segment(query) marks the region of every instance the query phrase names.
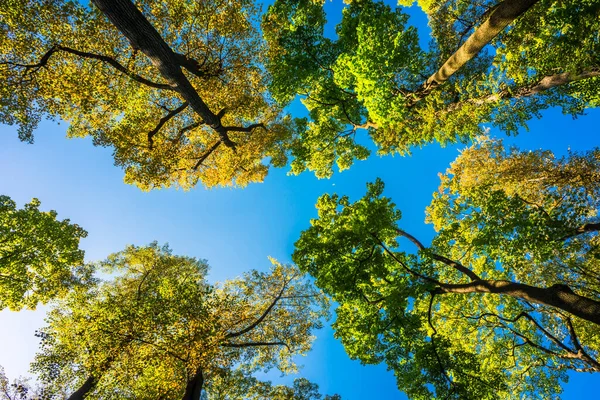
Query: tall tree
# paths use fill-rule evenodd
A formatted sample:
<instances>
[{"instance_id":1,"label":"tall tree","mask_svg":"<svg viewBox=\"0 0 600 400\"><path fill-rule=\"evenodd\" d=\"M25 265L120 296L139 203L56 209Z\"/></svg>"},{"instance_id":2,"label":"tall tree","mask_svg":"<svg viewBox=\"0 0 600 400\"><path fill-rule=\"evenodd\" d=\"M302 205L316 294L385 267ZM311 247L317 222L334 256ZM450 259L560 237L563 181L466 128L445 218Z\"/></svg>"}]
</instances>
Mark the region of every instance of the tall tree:
<instances>
[{"instance_id":1,"label":"tall tree","mask_svg":"<svg viewBox=\"0 0 600 400\"><path fill-rule=\"evenodd\" d=\"M0 400L51 400L53 396L42 387L34 387L30 384L29 379L23 378L14 379L12 384L5 374L4 369L1 365L0 368Z\"/></svg>"},{"instance_id":2,"label":"tall tree","mask_svg":"<svg viewBox=\"0 0 600 400\"><path fill-rule=\"evenodd\" d=\"M49 314L47 327L40 332L43 346L32 367L51 388L70 392L70 399L96 398L124 398L199 399L202 392L225 372L236 369L246 374L262 369L277 368L283 372L295 371L292 356L308 352L312 339L311 332L318 327L326 309L322 295L306 282L296 268L275 263L270 273L251 272L240 278L214 286L205 281L207 266L204 261L172 255L169 249L152 244L148 247L131 247L108 258L102 265L108 271L119 276L112 281L103 283L93 290L73 292L71 296Z\"/></svg>"},{"instance_id":3,"label":"tall tree","mask_svg":"<svg viewBox=\"0 0 600 400\"><path fill-rule=\"evenodd\" d=\"M515 133L543 109L559 105L564 112L574 115L599 104L600 42L596 33L600 28L600 2L596 0L573 2L546 0L519 1L515 0L491 1L450 0L439 2L418 2L427 10L432 31L432 45L427 51L420 47L416 29L408 24L408 16L399 8L393 9L384 3L371 0L348 1L333 37L325 32L326 18L321 0L278 0L269 9L261 24L268 44L268 68L273 76L271 88L276 99L287 103L299 95L310 114L309 118L296 122L297 135L291 146L293 171L313 170L320 177L331 176L334 163L342 170L349 167L355 159L365 159L370 152L355 139L358 130L366 129L381 153L408 153L414 147L436 141L444 144L473 138L482 132L482 123L494 125L509 133Z\"/></svg>"},{"instance_id":4,"label":"tall tree","mask_svg":"<svg viewBox=\"0 0 600 400\"><path fill-rule=\"evenodd\" d=\"M366 363L386 363L396 376L399 388L415 399L442 398L550 398L560 392L560 381L566 379L567 370L600 372L600 253L598 213L600 206L600 150L556 160L550 152L525 152L504 149L500 142L483 141L461 154L443 178L441 187L428 210L428 217L438 231L431 245L427 246L397 225L401 215L389 198L382 197L383 185L381 181L368 185L368 195L352 204L347 197L324 195L318 201L319 216L297 242L293 258L300 268L315 277L317 285L339 303L334 327L350 356ZM405 250L403 238L413 248Z\"/></svg>"},{"instance_id":5,"label":"tall tree","mask_svg":"<svg viewBox=\"0 0 600 400\"><path fill-rule=\"evenodd\" d=\"M341 400L341 396L337 395L330 396L326 395L323 397L319 392L318 386L304 378L299 378L295 379L292 386L278 385L274 385L269 381L261 381L250 375L246 374L239 370L224 370L219 373L215 374L208 384L207 391L206 400L236 400L240 399L255 400L269 399L274 400Z\"/></svg>"},{"instance_id":6,"label":"tall tree","mask_svg":"<svg viewBox=\"0 0 600 400\"><path fill-rule=\"evenodd\" d=\"M84 252L78 248L80 239L87 236L87 232L67 219L62 221L58 220L56 211L43 212L39 208L40 200L34 199L22 209L17 209L16 203L7 196L0 196L0 309L8 308L15 311L24 308L34 309L39 302L44 303L53 298L64 295L72 287L84 284L91 280L91 269L83 263Z\"/></svg>"},{"instance_id":7,"label":"tall tree","mask_svg":"<svg viewBox=\"0 0 600 400\"><path fill-rule=\"evenodd\" d=\"M259 8L250 0L192 2L183 0L157 1L93 1L94 5L86 6L76 1L8 0L0 11L0 76L1 84L0 123L18 124L20 139L33 141L33 131L42 117L59 118L69 123L68 135L72 137L91 137L96 145L113 147L116 164L126 169L125 181L146 190L174 185L185 188L193 187L198 181L207 186L224 185L242 185L263 179L269 167L263 162L267 156L271 165L285 165L286 159L283 147L289 136L288 121L270 98L266 88L267 80L262 63L262 42L256 28Z\"/></svg>"}]
</instances>

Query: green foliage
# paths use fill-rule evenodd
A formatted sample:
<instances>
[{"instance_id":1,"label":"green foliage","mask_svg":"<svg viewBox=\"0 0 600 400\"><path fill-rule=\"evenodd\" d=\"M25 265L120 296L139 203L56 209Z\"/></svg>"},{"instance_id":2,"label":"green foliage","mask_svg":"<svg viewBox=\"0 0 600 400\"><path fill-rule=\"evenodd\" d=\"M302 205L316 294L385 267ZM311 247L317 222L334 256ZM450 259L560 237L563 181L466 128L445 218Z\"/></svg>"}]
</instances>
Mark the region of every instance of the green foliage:
<instances>
[{"instance_id":1,"label":"green foliage","mask_svg":"<svg viewBox=\"0 0 600 400\"><path fill-rule=\"evenodd\" d=\"M442 178L442 186L428 210L428 219L439 230L429 249L398 227L401 215L389 198L382 196L383 182L369 184L366 196L352 203L346 196L323 195L317 203L319 215L297 241L293 258L302 270L310 273L320 287L338 303L334 328L350 356L368 364L386 363L396 376L399 388L415 399L446 398L469 399L556 398L568 370L599 371L600 337L597 326L560 308L528 299L524 292L495 292L464 289L489 282L515 282L548 291L558 288L568 293L576 293L600 304L598 223L600 161L598 150L557 160L550 152L521 152L516 149L506 151L499 142L481 140L477 145L464 151ZM417 248L418 252L406 252L400 238L408 238Z\"/></svg>"},{"instance_id":2,"label":"green foliage","mask_svg":"<svg viewBox=\"0 0 600 400\"><path fill-rule=\"evenodd\" d=\"M204 400L235 400L239 399L254 400L261 400L265 399L278 400L341 400L341 396L337 395L323 397L319 392L318 386L304 378L296 378L292 386L278 385L274 385L268 381L260 381L253 377L238 370L233 371L223 370L214 375L208 384Z\"/></svg>"},{"instance_id":3,"label":"green foliage","mask_svg":"<svg viewBox=\"0 0 600 400\"><path fill-rule=\"evenodd\" d=\"M311 221L311 228L302 233L293 256L295 262L316 279L316 284L340 304L336 311L337 318L333 326L349 355L367 364L386 363L396 376L399 388L415 399L446 398L491 398L503 388L499 367L491 368L483 366L474 354L456 346L450 346L448 339L438 340L433 346L427 316L431 285L413 278L401 265L409 265L412 269L420 268L419 273L430 273L432 268L412 255L401 252L395 253L397 260L388 256L381 248L380 243L397 248L396 222L401 216L388 198L382 197L383 183L378 181L369 185L367 195L356 203L350 203L347 197L323 195L318 201L319 218ZM445 370L454 375L456 385L450 386L441 372L437 357L442 357ZM470 375L480 377L476 383Z\"/></svg>"},{"instance_id":4,"label":"green foliage","mask_svg":"<svg viewBox=\"0 0 600 400\"><path fill-rule=\"evenodd\" d=\"M0 123L18 126L21 140L33 141L33 132L41 118L60 119L69 123L69 137L91 137L97 146L113 147L115 164L125 169L125 181L146 190L172 186L190 188L200 182L206 186L246 184L264 179L269 167L262 161L268 156L275 167L286 163L285 145L290 135L290 121L282 116L280 108L271 100L266 87L267 81L262 64L262 42L256 28L259 8L250 0L193 2L184 0L156 1L137 1L136 5L180 58L188 77L198 94L214 114L222 113L222 126L236 127L263 124L256 129L229 132L230 139L237 145L235 150L220 144L218 134L185 104L177 91L168 84L146 56L134 49L121 33L93 5L87 6L76 1L8 0L0 11L0 79L5 83L0 88Z\"/></svg>"},{"instance_id":5,"label":"green foliage","mask_svg":"<svg viewBox=\"0 0 600 400\"><path fill-rule=\"evenodd\" d=\"M117 277L88 290L74 292L49 313L47 327L39 332L43 344L32 367L55 393L72 393L90 378L95 382L87 398L150 398L181 399L187 384L201 371L208 389L219 386L219 377L236 369L245 377L257 370L277 368L283 372L295 371L293 356L309 351L312 340L311 331L319 327L326 308L325 300L301 275L294 267L275 263L269 273L251 272L240 278L216 286L206 283L207 263L193 258L172 255L168 247L160 247L154 243L147 247L129 247L98 265Z\"/></svg>"},{"instance_id":6,"label":"green foliage","mask_svg":"<svg viewBox=\"0 0 600 400\"><path fill-rule=\"evenodd\" d=\"M416 30L408 24L408 16L399 8L394 9L380 2L368 0L348 1L333 39L324 36L326 20L321 1L295 2L280 0L272 5L263 19L263 34L268 44L267 67L273 78L270 88L276 99L286 102L298 95L310 113L310 120L300 123L292 147L292 172L299 173L306 169L314 171L318 177L329 177L336 162L340 170L348 168L354 160L367 158L369 152L355 140L356 130L367 129L380 154L394 153L407 154L412 148L436 141L443 144L470 140L483 132L482 122L497 127L513 135L547 107L560 106L565 113L576 115L598 103L600 41L596 34L600 29L600 2L593 0L566 3L554 0L541 0L487 46L491 51L484 50L435 90L424 84L486 19L497 4L491 1L477 2L454 0L439 2L420 1L419 5L427 12L432 33L431 48L420 49Z\"/></svg>"},{"instance_id":7,"label":"green foliage","mask_svg":"<svg viewBox=\"0 0 600 400\"><path fill-rule=\"evenodd\" d=\"M90 280L91 269L83 263L84 252L78 248L80 239L87 236L87 232L75 224L71 224L69 220L57 220L55 211L44 212L39 210L40 202L35 198L22 209L17 209L15 202L6 196L0 196L0 309L8 308L15 311L24 307L34 309L39 302L44 303L53 298L62 296L73 287L85 284Z\"/></svg>"}]
</instances>

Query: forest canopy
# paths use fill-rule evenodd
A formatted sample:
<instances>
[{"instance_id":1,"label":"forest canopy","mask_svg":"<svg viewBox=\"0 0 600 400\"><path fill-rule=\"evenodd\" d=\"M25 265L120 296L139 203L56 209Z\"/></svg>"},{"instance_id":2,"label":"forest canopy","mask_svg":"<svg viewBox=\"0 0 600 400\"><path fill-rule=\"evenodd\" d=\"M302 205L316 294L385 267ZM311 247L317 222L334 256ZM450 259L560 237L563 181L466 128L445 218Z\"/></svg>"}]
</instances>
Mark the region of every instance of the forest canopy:
<instances>
[{"instance_id":1,"label":"forest canopy","mask_svg":"<svg viewBox=\"0 0 600 400\"><path fill-rule=\"evenodd\" d=\"M54 306L47 316L47 326L37 332L42 344L31 369L41 378L45 391L58 398L81 399L129 398L198 399L204 389L210 399L222 398L238 384L259 392L282 391L252 377L253 372L275 368L286 374L297 370L293 356L304 354L310 349L314 330L319 328L327 311L327 299L308 282L294 266L278 264L275 260L269 272L248 271L243 277L216 284L206 282L208 266L204 260L174 255L168 247L154 244L143 247L131 246L95 266L102 271L116 277L73 291Z\"/></svg>"},{"instance_id":2,"label":"forest canopy","mask_svg":"<svg viewBox=\"0 0 600 400\"><path fill-rule=\"evenodd\" d=\"M341 170L348 169L355 159L364 160L369 154L369 149L356 140L357 130L366 129L380 154L409 154L415 147L434 142L445 144L472 139L483 132L483 125L496 127L509 134L515 134L544 109L560 106L566 114L579 115L585 108L598 106L600 41L596 33L600 30L600 2L593 0L579 2L506 0L477 2L458 0L418 3L427 10L431 35L431 46L422 49L417 31L402 8L371 0L348 1L333 38L325 32L327 21L322 0L278 0L269 8L262 25L268 48L267 66L272 76L271 90L275 98L286 104L299 95L310 116L303 120L291 146L293 173L312 170L320 177L332 176L334 163Z\"/></svg>"},{"instance_id":3,"label":"forest canopy","mask_svg":"<svg viewBox=\"0 0 600 400\"><path fill-rule=\"evenodd\" d=\"M287 140L289 120L282 116L280 107L270 100L266 86L268 79L262 71L262 43L257 27L258 7L248 0L191 2L178 0L166 2L148 1L134 3L128 2L97 2L89 7L76 1L32 1L11 0L0 11L2 33L0 45L0 74L1 84L0 122L7 124L17 124L21 140L33 141L35 128L42 118L61 119L69 124L68 135L72 137L91 137L96 145L113 148L115 164L125 169L125 181L146 190L175 185L186 189L201 181L205 186L240 185L263 180L268 168L262 161L268 156L272 165L284 165L286 161L282 145ZM104 3L116 15L135 15L132 21L125 21L140 37L126 37L106 17L107 11L99 3ZM170 76L151 56L158 49L172 68Z\"/></svg>"},{"instance_id":4,"label":"forest canopy","mask_svg":"<svg viewBox=\"0 0 600 400\"><path fill-rule=\"evenodd\" d=\"M96 145L112 147L115 164L125 169L125 181L146 190L172 186L191 188L197 184L242 186L264 180L269 165L283 167L292 157L292 173L313 170L320 178L332 175L334 163L343 171L357 159L365 159L371 151L355 139L358 130L367 130L380 154L396 153L407 154L415 147L436 141L443 144L472 139L482 132L482 122L513 134L544 109L560 106L566 114L577 115L598 104L600 5L597 0L566 2L551 0L506 0L498 3L458 0L419 4L428 12L432 40L430 46L422 49L416 29L402 8L370 0L349 1L333 36L325 34L326 20L323 0L278 0L265 12L259 32L260 8L249 0L196 2L173 0L167 2L95 0L90 7L68 0L47 2L11 0L0 16L3 33L0 45L0 76L3 80L0 122L18 125L21 140L32 141L35 128L43 117L68 121L70 137L91 137ZM309 111L309 118L295 118L282 112L284 106L299 97Z\"/></svg>"},{"instance_id":5,"label":"forest canopy","mask_svg":"<svg viewBox=\"0 0 600 400\"><path fill-rule=\"evenodd\" d=\"M319 183L311 177L288 192L256 190L255 205L215 196L216 202L178 203L170 193L151 193L128 209L131 193L98 190L71 203L62 198L65 207L81 207L97 220L108 219L99 236L134 232L133 237L102 253L103 261L85 260L80 241L88 232L53 211L43 211L36 197L20 209L10 196L0 196L0 310L17 311L47 304L46 325L35 332L41 346L30 367L37 381L18 378L11 382L0 366L0 400L96 399L201 400L341 400L340 395L322 395L317 384L303 377L273 383L264 372L297 373L300 357L310 352L316 334L335 307L333 330L349 357L364 364L382 364L394 374L398 389L412 399L557 399L572 372L600 372L600 148L554 151L512 146L496 136L521 134L548 110L576 119L600 104L600 0L463 0L416 0L429 25L416 27L407 9L413 1L343 0L335 16L326 0L273 0L267 5L251 0L4 0L0 12L0 123L13 126L20 141L34 143L43 118L67 124L67 135L110 150L113 163L124 171L124 181L142 190L241 187L264 181L271 167L289 167L291 175L311 170L317 178L329 178L372 154L410 156L426 145L466 144L444 174L424 214L434 236L406 221L379 179L367 184L367 194L355 200L353 195L323 194L317 201L318 217L300 234L301 200ZM183 238L200 253L259 254L258 242L299 236L289 265L271 259L272 267L241 272L236 264L219 263L239 276L214 283L208 279L208 263L198 257L175 255L168 245L124 245L141 239L148 225ZM400 193L414 206L417 192L426 188L425 167L403 160L390 168L399 181L409 174L424 180ZM90 188L98 183L85 174L74 180L64 168L49 180L61 183L43 193L64 192L66 185ZM1 155L3 177L22 177L22 161ZM42 173L34 168L28 179L20 178L13 199L21 199ZM111 211L93 195L131 214L131 225L107 217ZM440 150L427 163L442 172L437 155L453 153L454 149ZM268 217L255 212L260 204L270 207ZM160 207L143 209L146 199L160 203ZM90 166L70 164L68 169L88 171ZM287 233L282 217L298 230ZM281 215L278 203L294 204Z\"/></svg>"},{"instance_id":6,"label":"forest canopy","mask_svg":"<svg viewBox=\"0 0 600 400\"><path fill-rule=\"evenodd\" d=\"M300 268L315 277L317 285L338 303L334 328L350 356L369 364L385 363L395 373L399 388L415 399L442 398L470 399L493 398L551 398L560 392L560 382L566 379L566 370L600 372L600 263L600 245L598 241L600 197L600 153L599 149L558 159L549 151L526 152L504 148L501 142L481 138L478 143L464 151L442 177L440 189L427 210L428 221L434 224L437 234L429 247L400 227L401 213L390 199L383 196L383 181L369 184L366 196L353 203L346 196L322 195L317 204L319 215L297 241L293 258Z\"/></svg>"}]
</instances>

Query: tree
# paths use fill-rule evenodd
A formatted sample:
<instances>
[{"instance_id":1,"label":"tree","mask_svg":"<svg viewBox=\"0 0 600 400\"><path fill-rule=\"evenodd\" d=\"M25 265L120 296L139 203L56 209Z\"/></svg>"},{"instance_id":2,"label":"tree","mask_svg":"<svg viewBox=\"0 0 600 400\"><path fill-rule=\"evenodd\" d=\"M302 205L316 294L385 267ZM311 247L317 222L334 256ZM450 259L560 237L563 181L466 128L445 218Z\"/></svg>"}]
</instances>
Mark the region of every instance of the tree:
<instances>
[{"instance_id":1,"label":"tree","mask_svg":"<svg viewBox=\"0 0 600 400\"><path fill-rule=\"evenodd\" d=\"M265 15L262 26L268 45L268 69L273 76L270 88L275 98L285 103L299 96L310 113L309 118L295 122L297 133L291 145L293 173L312 170L320 177L331 176L334 162L342 170L348 168L355 159L365 159L370 151L354 138L359 130L366 129L382 154L394 153L407 154L412 148L436 141L442 144L471 139L482 133L482 122L514 134L530 119L549 107L560 106L566 114L578 115L586 108L598 105L600 42L595 34L600 28L600 1L565 2L553 0L530 0L479 1L451 0L438 2L418 1L428 13L433 42L430 50L420 48L416 29L408 25L408 16L399 8L393 9L384 3L368 0L349 1L337 26L335 40L324 34L326 20L322 0L277 0Z\"/></svg>"},{"instance_id":2,"label":"tree","mask_svg":"<svg viewBox=\"0 0 600 400\"><path fill-rule=\"evenodd\" d=\"M278 385L273 386L271 382L260 381L253 377L240 371L223 370L221 373L216 374L208 385L206 400L234 400L238 399L257 400L267 399L278 400L319 400L323 398L319 391L318 385L314 384L304 378L296 378L292 386ZM326 395L323 400L342 400L339 395L330 396Z\"/></svg>"},{"instance_id":3,"label":"tree","mask_svg":"<svg viewBox=\"0 0 600 400\"><path fill-rule=\"evenodd\" d=\"M117 276L113 281L103 283L92 289L74 292L49 314L47 327L39 332L43 345L32 367L47 385L57 392L69 393L69 399L98 398L124 398L199 399L202 391L217 385L219 377L236 369L247 375L259 369L277 368L283 372L295 371L293 356L307 352L312 342L311 332L320 326L320 321L326 310L323 296L304 280L296 267L275 263L269 273L251 272L240 278L216 286L206 283L207 263L191 258L172 255L168 247L160 247L154 243L147 247L130 247L109 257L100 267Z\"/></svg>"},{"instance_id":4,"label":"tree","mask_svg":"<svg viewBox=\"0 0 600 400\"><path fill-rule=\"evenodd\" d=\"M91 279L91 271L83 262L84 252L78 248L80 239L87 236L87 232L67 219L62 221L58 220L55 211L44 212L39 210L40 202L35 198L22 209L16 209L16 203L6 196L0 196L0 310L6 308L16 311L26 307L34 310L38 303L45 303L49 300L63 295L73 287L84 284Z\"/></svg>"},{"instance_id":5,"label":"tree","mask_svg":"<svg viewBox=\"0 0 600 400\"><path fill-rule=\"evenodd\" d=\"M0 366L0 400L23 400L27 398L27 394L29 391L29 385L24 381L20 380L16 380L11 384L4 372L4 368Z\"/></svg>"},{"instance_id":6,"label":"tree","mask_svg":"<svg viewBox=\"0 0 600 400\"><path fill-rule=\"evenodd\" d=\"M28 379L20 378L13 380L12 384L5 375L4 368L0 365L0 400L51 400L51 395L42 387L32 387L30 384Z\"/></svg>"},{"instance_id":7,"label":"tree","mask_svg":"<svg viewBox=\"0 0 600 400\"><path fill-rule=\"evenodd\" d=\"M515 398L555 398L568 370L600 372L600 273L597 211L600 207L600 150L559 160L547 151L521 152L516 149L505 150L500 142L484 140L462 153L443 177L441 188L428 209L428 219L438 231L429 248L397 225L401 215L389 198L382 197L383 182L369 183L367 196L353 203L346 197L323 195L318 202L319 218L311 221L311 226L298 240L293 258L300 268L313 276L318 286L339 303L334 328L350 356L371 364L385 362L396 375L399 388L415 399L444 398L476 399ZM400 239L407 239L416 251L405 251Z\"/></svg>"},{"instance_id":8,"label":"tree","mask_svg":"<svg viewBox=\"0 0 600 400\"><path fill-rule=\"evenodd\" d=\"M0 10L0 24L3 33L0 43L0 79L6 83L1 86L0 123L18 124L21 140L33 141L33 131L42 117L64 120L69 123L68 135L72 137L91 137L96 145L113 147L115 164L126 169L125 181L146 190L174 185L188 189L200 181L206 186L225 185L244 185L264 178L269 167L262 162L267 156L271 165L286 165L286 156L283 147L289 136L288 121L270 98L266 88L267 79L262 66L262 43L256 29L258 9L250 0L189 2L183 0L159 1L96 1L89 7L74 1L9 0Z\"/></svg>"}]
</instances>

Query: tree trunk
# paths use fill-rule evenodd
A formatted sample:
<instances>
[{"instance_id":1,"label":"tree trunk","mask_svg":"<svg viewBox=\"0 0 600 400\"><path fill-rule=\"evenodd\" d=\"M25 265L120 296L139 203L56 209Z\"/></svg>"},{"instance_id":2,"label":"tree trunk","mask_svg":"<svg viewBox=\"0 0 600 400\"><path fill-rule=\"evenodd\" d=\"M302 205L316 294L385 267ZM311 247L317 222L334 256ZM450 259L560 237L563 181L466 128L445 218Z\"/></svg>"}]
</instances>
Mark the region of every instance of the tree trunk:
<instances>
[{"instance_id":1,"label":"tree trunk","mask_svg":"<svg viewBox=\"0 0 600 400\"><path fill-rule=\"evenodd\" d=\"M511 23L525 12L539 0L505 0L496 6L496 7L489 17L442 66L442 67L426 80L421 87L415 94L415 98L410 102L409 106L413 105L428 95L434 89L446 81L469 61L474 58L477 54Z\"/></svg>"},{"instance_id":2,"label":"tree trunk","mask_svg":"<svg viewBox=\"0 0 600 400\"><path fill-rule=\"evenodd\" d=\"M159 33L130 0L93 0L94 4L102 11L109 20L129 41L134 49L138 49L145 54L159 71L162 76L182 97L202 119L205 123L215 130L224 144L229 147L235 146L228 136L226 131L221 124L220 116L212 112L196 91L181 69L180 58L164 40Z\"/></svg>"},{"instance_id":3,"label":"tree trunk","mask_svg":"<svg viewBox=\"0 0 600 400\"><path fill-rule=\"evenodd\" d=\"M198 367L195 374L189 382L187 383L185 392L181 400L200 400L201 395L204 381L204 379L201 367Z\"/></svg>"},{"instance_id":4,"label":"tree trunk","mask_svg":"<svg viewBox=\"0 0 600 400\"><path fill-rule=\"evenodd\" d=\"M68 400L83 400L89 392L93 389L97 382L96 378L92 376L89 376L86 380L80 387L79 389L69 396Z\"/></svg>"},{"instance_id":5,"label":"tree trunk","mask_svg":"<svg viewBox=\"0 0 600 400\"><path fill-rule=\"evenodd\" d=\"M543 288L502 280L480 280L464 284L440 284L435 292L440 294L449 293L465 294L474 293L491 293L505 295L535 303L558 308L571 314L596 324L600 325L600 302L575 294L568 286L557 284L547 288Z\"/></svg>"}]
</instances>

